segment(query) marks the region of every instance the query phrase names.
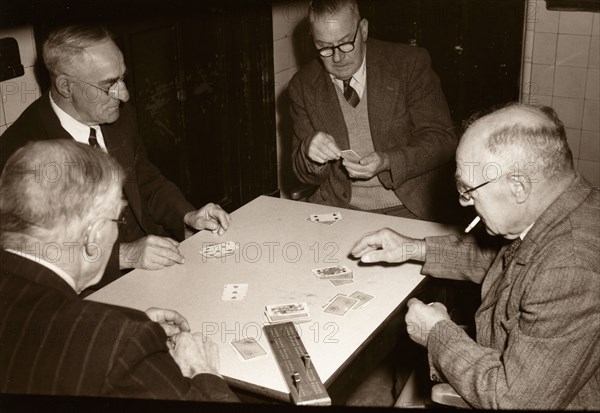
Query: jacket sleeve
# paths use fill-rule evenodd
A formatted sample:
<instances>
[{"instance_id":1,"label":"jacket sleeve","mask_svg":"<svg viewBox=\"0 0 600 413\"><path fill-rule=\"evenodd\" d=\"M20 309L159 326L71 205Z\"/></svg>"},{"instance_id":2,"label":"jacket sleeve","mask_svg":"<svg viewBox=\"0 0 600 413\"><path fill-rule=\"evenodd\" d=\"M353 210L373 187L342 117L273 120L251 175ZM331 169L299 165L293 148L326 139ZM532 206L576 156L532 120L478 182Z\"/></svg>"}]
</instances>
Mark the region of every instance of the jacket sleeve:
<instances>
[{"instance_id":1,"label":"jacket sleeve","mask_svg":"<svg viewBox=\"0 0 600 413\"><path fill-rule=\"evenodd\" d=\"M191 379L184 377L178 366L169 353L166 344L167 337L159 325L151 322L141 323L128 322L120 330L115 341L115 355L111 361L112 365L109 372L104 390L105 396L155 399L186 400L224 402L235 402L239 401L237 397L229 388L223 379L215 375L209 374L200 374Z\"/></svg>"},{"instance_id":2,"label":"jacket sleeve","mask_svg":"<svg viewBox=\"0 0 600 413\"><path fill-rule=\"evenodd\" d=\"M397 113L397 116L406 116L410 117L411 136L408 144L399 144L386 151L391 169L378 175L383 185L387 188L396 189L406 181L436 169L453 158L457 145L457 140L453 130L453 125L447 103L438 77L432 69L429 54L425 49L414 49L414 57L404 70L408 70L404 88L407 94L406 99L407 112Z\"/></svg>"}]
</instances>

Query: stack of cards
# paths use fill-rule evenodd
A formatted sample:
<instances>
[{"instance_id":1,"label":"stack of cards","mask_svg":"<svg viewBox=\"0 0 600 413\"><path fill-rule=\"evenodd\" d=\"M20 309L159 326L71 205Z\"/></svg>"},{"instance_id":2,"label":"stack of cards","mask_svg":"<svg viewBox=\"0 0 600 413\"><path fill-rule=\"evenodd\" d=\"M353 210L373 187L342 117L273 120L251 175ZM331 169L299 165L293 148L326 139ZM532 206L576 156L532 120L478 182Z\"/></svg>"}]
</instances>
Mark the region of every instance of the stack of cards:
<instances>
[{"instance_id":1,"label":"stack of cards","mask_svg":"<svg viewBox=\"0 0 600 413\"><path fill-rule=\"evenodd\" d=\"M293 303L270 305L266 306L265 314L269 322L273 324L284 322L302 322L309 321L311 318L308 310L308 306L306 302L299 303Z\"/></svg>"},{"instance_id":2,"label":"stack of cards","mask_svg":"<svg viewBox=\"0 0 600 413\"><path fill-rule=\"evenodd\" d=\"M328 280L335 286L337 286L352 283L354 282L354 276L352 271L345 265L338 265L334 266L312 269L313 274L320 279Z\"/></svg>"},{"instance_id":3,"label":"stack of cards","mask_svg":"<svg viewBox=\"0 0 600 413\"><path fill-rule=\"evenodd\" d=\"M369 301L374 298L374 296L361 292L357 291L348 296L341 294L337 294L333 297L325 304L322 307L326 313L329 313L341 316L345 316L350 309L357 310L364 306Z\"/></svg>"},{"instance_id":4,"label":"stack of cards","mask_svg":"<svg viewBox=\"0 0 600 413\"><path fill-rule=\"evenodd\" d=\"M226 241L228 242L217 243L206 245L201 248L200 254L208 258L221 258L229 255L234 254L238 251L239 245L232 241Z\"/></svg>"},{"instance_id":5,"label":"stack of cards","mask_svg":"<svg viewBox=\"0 0 600 413\"><path fill-rule=\"evenodd\" d=\"M246 338L230 342L232 346L245 362L246 361L257 357L266 355L267 353L257 341L253 338Z\"/></svg>"},{"instance_id":6,"label":"stack of cards","mask_svg":"<svg viewBox=\"0 0 600 413\"><path fill-rule=\"evenodd\" d=\"M341 157L350 162L356 163L360 163L359 162L361 158L354 150L350 149L349 150L345 150L341 151Z\"/></svg>"},{"instance_id":7,"label":"stack of cards","mask_svg":"<svg viewBox=\"0 0 600 413\"><path fill-rule=\"evenodd\" d=\"M342 219L342 215L338 211L333 213L321 214L312 214L305 219L312 222L328 225L331 225L338 221Z\"/></svg>"}]
</instances>

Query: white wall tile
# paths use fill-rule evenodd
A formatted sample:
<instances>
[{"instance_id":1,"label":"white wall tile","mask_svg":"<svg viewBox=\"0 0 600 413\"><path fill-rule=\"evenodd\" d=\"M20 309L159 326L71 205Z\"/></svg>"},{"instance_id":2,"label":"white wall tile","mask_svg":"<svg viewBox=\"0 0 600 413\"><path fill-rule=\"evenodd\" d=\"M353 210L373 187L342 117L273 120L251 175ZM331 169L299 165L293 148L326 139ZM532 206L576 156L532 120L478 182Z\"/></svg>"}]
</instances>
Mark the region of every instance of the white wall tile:
<instances>
[{"instance_id":1,"label":"white wall tile","mask_svg":"<svg viewBox=\"0 0 600 413\"><path fill-rule=\"evenodd\" d=\"M547 65L533 64L532 68L531 83L532 81L531 91L531 95L552 95L554 86L555 66L551 65Z\"/></svg>"},{"instance_id":2,"label":"white wall tile","mask_svg":"<svg viewBox=\"0 0 600 413\"><path fill-rule=\"evenodd\" d=\"M591 100L600 100L600 69L588 69L587 78L586 89L586 93L585 98Z\"/></svg>"},{"instance_id":3,"label":"white wall tile","mask_svg":"<svg viewBox=\"0 0 600 413\"><path fill-rule=\"evenodd\" d=\"M559 33L566 34L591 35L592 31L593 17L593 13L583 12L566 11L564 12L560 12Z\"/></svg>"},{"instance_id":4,"label":"white wall tile","mask_svg":"<svg viewBox=\"0 0 600 413\"><path fill-rule=\"evenodd\" d=\"M527 30L525 34L524 46L523 53L523 61L526 62L532 62L533 58L533 54L534 38L535 34L532 30Z\"/></svg>"},{"instance_id":5,"label":"white wall tile","mask_svg":"<svg viewBox=\"0 0 600 413\"><path fill-rule=\"evenodd\" d=\"M552 96L539 95L535 95L531 97L531 99L530 104L537 105L552 106Z\"/></svg>"},{"instance_id":6,"label":"white wall tile","mask_svg":"<svg viewBox=\"0 0 600 413\"><path fill-rule=\"evenodd\" d=\"M35 78L33 67L25 68L25 74L21 77L5 81L0 83L0 88L2 92L2 96L4 107L4 112L7 123L12 123L19 117L23 110L27 107L41 95L39 86Z\"/></svg>"},{"instance_id":7,"label":"white wall tile","mask_svg":"<svg viewBox=\"0 0 600 413\"><path fill-rule=\"evenodd\" d=\"M545 6L546 6L545 1L537 1L537 7L534 11L535 15L535 32L557 33L558 32L560 12L547 10ZM532 10L528 10L529 13L531 16Z\"/></svg>"},{"instance_id":8,"label":"white wall tile","mask_svg":"<svg viewBox=\"0 0 600 413\"><path fill-rule=\"evenodd\" d=\"M559 34L558 39L556 55L556 64L560 65L582 67L587 67L588 64L590 40L590 36Z\"/></svg>"},{"instance_id":9,"label":"white wall tile","mask_svg":"<svg viewBox=\"0 0 600 413\"><path fill-rule=\"evenodd\" d=\"M559 117L567 128L581 129L584 103L584 99L578 99L559 97L553 97L552 101L552 105Z\"/></svg>"},{"instance_id":10,"label":"white wall tile","mask_svg":"<svg viewBox=\"0 0 600 413\"><path fill-rule=\"evenodd\" d=\"M585 68L562 66L556 66L554 78L554 87L553 94L554 96L578 98L585 98L586 88L587 69Z\"/></svg>"},{"instance_id":11,"label":"white wall tile","mask_svg":"<svg viewBox=\"0 0 600 413\"><path fill-rule=\"evenodd\" d=\"M587 160L600 161L600 131L589 131L583 130L581 133L581 143L579 157L581 159Z\"/></svg>"},{"instance_id":12,"label":"white wall tile","mask_svg":"<svg viewBox=\"0 0 600 413\"><path fill-rule=\"evenodd\" d=\"M544 64L554 64L555 62L556 54L557 34L545 33L535 33L534 40L533 63Z\"/></svg>"},{"instance_id":13,"label":"white wall tile","mask_svg":"<svg viewBox=\"0 0 600 413\"><path fill-rule=\"evenodd\" d=\"M592 35L595 36L600 36L600 13L593 13L594 17L593 15Z\"/></svg>"},{"instance_id":14,"label":"white wall tile","mask_svg":"<svg viewBox=\"0 0 600 413\"><path fill-rule=\"evenodd\" d=\"M306 18L308 9L309 1L307 0L302 0L300 1L292 1L285 3L274 5L272 9L273 33L273 37L274 41L287 37L293 36L299 22Z\"/></svg>"},{"instance_id":15,"label":"white wall tile","mask_svg":"<svg viewBox=\"0 0 600 413\"><path fill-rule=\"evenodd\" d=\"M277 73L289 69L291 66L292 56L294 52L293 47L292 38L287 37L274 41L274 72Z\"/></svg>"},{"instance_id":16,"label":"white wall tile","mask_svg":"<svg viewBox=\"0 0 600 413\"><path fill-rule=\"evenodd\" d=\"M577 129L565 128L566 133L569 146L571 150L573 157L578 159L579 155L581 140L581 130Z\"/></svg>"},{"instance_id":17,"label":"white wall tile","mask_svg":"<svg viewBox=\"0 0 600 413\"><path fill-rule=\"evenodd\" d=\"M596 187L600 187L600 162L591 161L585 160L579 160L577 170Z\"/></svg>"},{"instance_id":18,"label":"white wall tile","mask_svg":"<svg viewBox=\"0 0 600 413\"><path fill-rule=\"evenodd\" d=\"M582 129L590 131L600 131L600 101L594 100L585 100L584 111L583 109Z\"/></svg>"},{"instance_id":19,"label":"white wall tile","mask_svg":"<svg viewBox=\"0 0 600 413\"><path fill-rule=\"evenodd\" d=\"M593 68L600 68L600 36L592 36L590 44L590 51L588 67Z\"/></svg>"},{"instance_id":20,"label":"white wall tile","mask_svg":"<svg viewBox=\"0 0 600 413\"><path fill-rule=\"evenodd\" d=\"M25 67L29 67L34 65L36 60L36 53L34 45L34 41L33 32L31 26L20 26L22 27L7 29L0 29L0 38L8 37L12 37L16 39L19 47L19 51L22 65Z\"/></svg>"}]
</instances>

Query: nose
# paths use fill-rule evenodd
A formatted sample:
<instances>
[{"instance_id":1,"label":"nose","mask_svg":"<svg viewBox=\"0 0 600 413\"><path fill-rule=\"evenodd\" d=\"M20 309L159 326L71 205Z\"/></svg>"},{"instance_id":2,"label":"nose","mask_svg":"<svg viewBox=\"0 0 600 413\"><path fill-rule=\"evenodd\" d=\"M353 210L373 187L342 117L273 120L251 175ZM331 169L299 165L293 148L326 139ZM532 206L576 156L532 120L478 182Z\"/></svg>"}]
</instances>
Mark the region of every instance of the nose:
<instances>
[{"instance_id":1,"label":"nose","mask_svg":"<svg viewBox=\"0 0 600 413\"><path fill-rule=\"evenodd\" d=\"M334 49L334 53L332 57L333 62L336 63L340 62L343 58L344 53L337 49L338 48Z\"/></svg>"},{"instance_id":2,"label":"nose","mask_svg":"<svg viewBox=\"0 0 600 413\"><path fill-rule=\"evenodd\" d=\"M123 102L127 102L129 99L129 93L127 89L126 85L122 79L117 81L117 83L114 87L115 92L113 96L114 98L119 100Z\"/></svg>"}]
</instances>

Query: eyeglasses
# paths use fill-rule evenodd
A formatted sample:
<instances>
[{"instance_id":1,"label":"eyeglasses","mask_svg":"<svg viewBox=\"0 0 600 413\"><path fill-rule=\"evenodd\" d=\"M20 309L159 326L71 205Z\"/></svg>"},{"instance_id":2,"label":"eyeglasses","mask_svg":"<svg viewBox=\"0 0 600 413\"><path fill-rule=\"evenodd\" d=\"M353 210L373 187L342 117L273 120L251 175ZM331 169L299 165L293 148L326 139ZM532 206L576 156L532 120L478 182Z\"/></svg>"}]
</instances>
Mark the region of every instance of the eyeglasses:
<instances>
[{"instance_id":1,"label":"eyeglasses","mask_svg":"<svg viewBox=\"0 0 600 413\"><path fill-rule=\"evenodd\" d=\"M119 226L122 225L125 225L127 222L124 216L122 214L120 217L116 219L108 218L99 218L102 219L108 220L114 222Z\"/></svg>"},{"instance_id":2,"label":"eyeglasses","mask_svg":"<svg viewBox=\"0 0 600 413\"><path fill-rule=\"evenodd\" d=\"M459 197L461 201L465 202L469 202L472 198L471 193L478 189L479 189L486 185L490 183L499 181L503 177L507 174L503 174L496 179L486 181L481 184L471 188L465 190L463 185L459 182L456 183L457 189L459 193Z\"/></svg>"},{"instance_id":3,"label":"eyeglasses","mask_svg":"<svg viewBox=\"0 0 600 413\"><path fill-rule=\"evenodd\" d=\"M321 48L317 50L320 56L325 57L330 57L334 55L335 49L339 49L342 53L349 53L353 51L355 47L355 43L357 35L362 19L358 23L354 37L352 41L342 43L336 46L330 46Z\"/></svg>"},{"instance_id":4,"label":"eyeglasses","mask_svg":"<svg viewBox=\"0 0 600 413\"><path fill-rule=\"evenodd\" d=\"M119 96L118 95L118 91L119 93L118 87L117 87L120 82L124 82L125 75L123 75L110 84L108 88L103 88L99 86L82 80L77 78L74 79L76 79L80 82L99 90L103 92L107 95L113 97Z\"/></svg>"}]
</instances>

